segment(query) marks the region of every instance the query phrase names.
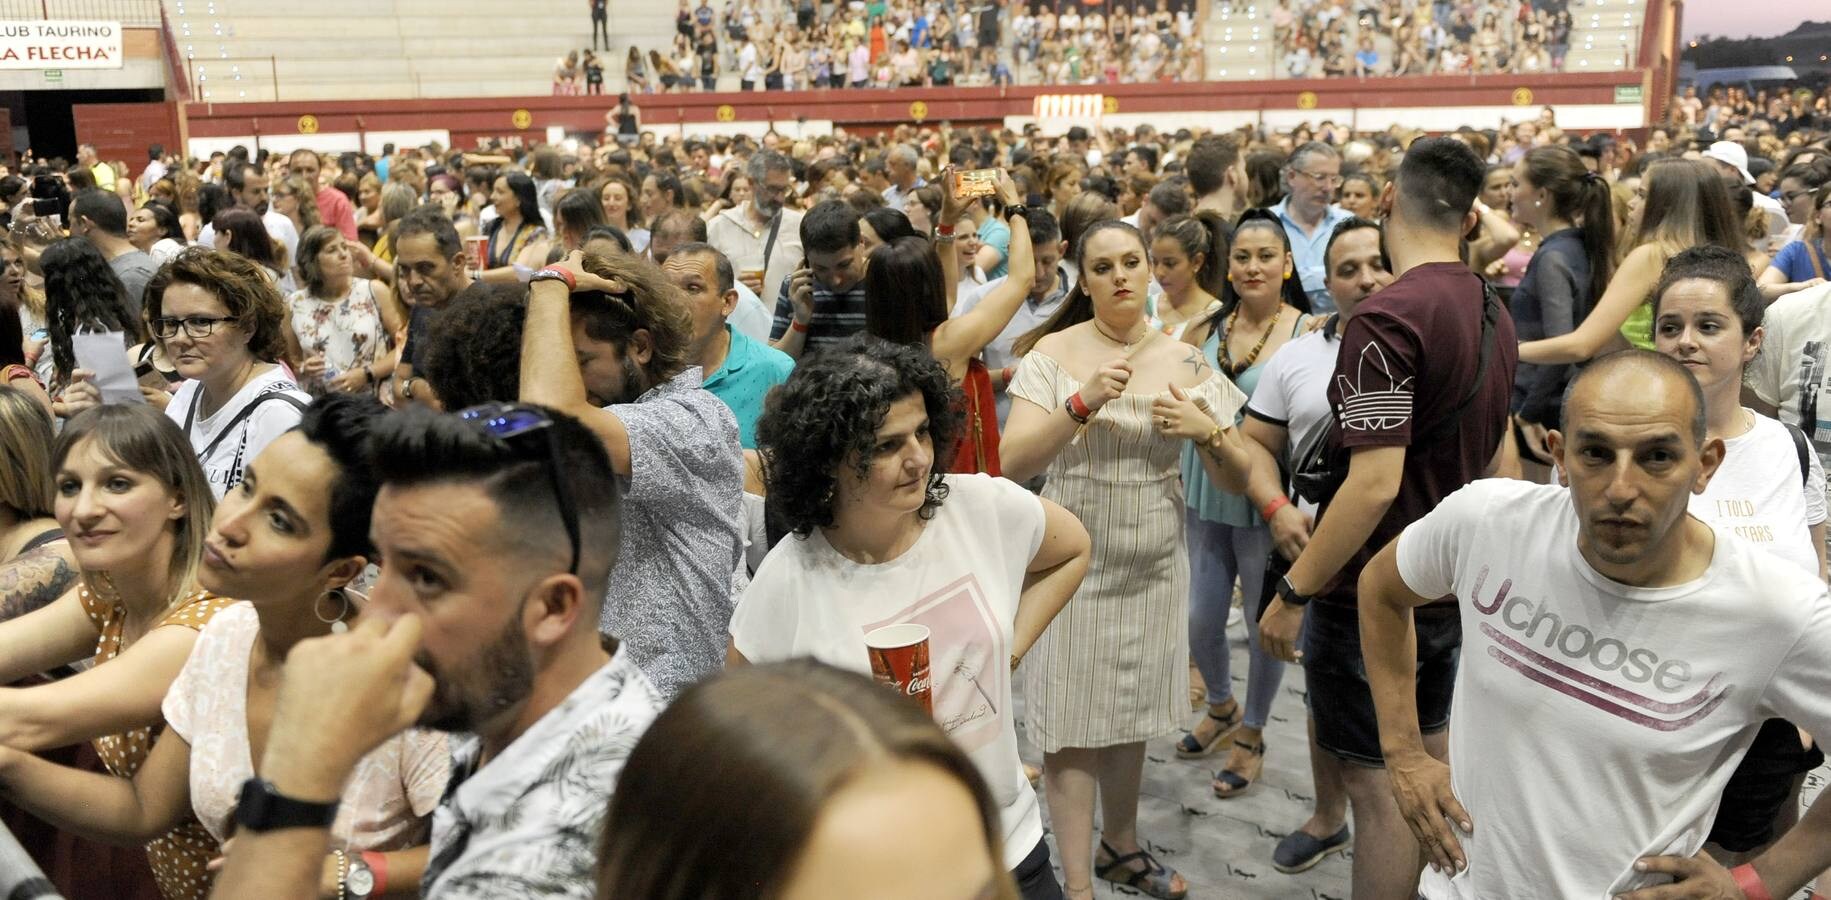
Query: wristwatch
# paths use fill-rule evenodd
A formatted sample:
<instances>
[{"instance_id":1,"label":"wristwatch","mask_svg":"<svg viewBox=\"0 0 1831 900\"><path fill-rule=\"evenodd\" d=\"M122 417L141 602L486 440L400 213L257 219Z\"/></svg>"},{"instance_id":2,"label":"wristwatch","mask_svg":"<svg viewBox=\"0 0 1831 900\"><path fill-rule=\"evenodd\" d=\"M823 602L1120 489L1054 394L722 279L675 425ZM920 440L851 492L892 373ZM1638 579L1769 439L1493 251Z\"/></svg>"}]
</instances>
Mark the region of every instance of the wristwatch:
<instances>
[{"instance_id":1,"label":"wristwatch","mask_svg":"<svg viewBox=\"0 0 1831 900\"><path fill-rule=\"evenodd\" d=\"M325 803L299 800L281 795L273 784L257 776L249 778L243 783L236 811L236 820L239 826L254 832L262 832L294 828L327 828L334 822L339 804L337 800Z\"/></svg>"},{"instance_id":2,"label":"wristwatch","mask_svg":"<svg viewBox=\"0 0 1831 900\"><path fill-rule=\"evenodd\" d=\"M348 868L343 879L344 896L352 900L368 900L373 895L375 886L375 875L359 853L351 853L348 857Z\"/></svg>"},{"instance_id":3,"label":"wristwatch","mask_svg":"<svg viewBox=\"0 0 1831 900\"><path fill-rule=\"evenodd\" d=\"M1010 204L1005 207L1006 214L1005 218L1007 222L1026 216L1029 207L1023 204Z\"/></svg>"},{"instance_id":4,"label":"wristwatch","mask_svg":"<svg viewBox=\"0 0 1831 900\"><path fill-rule=\"evenodd\" d=\"M1298 592L1292 585L1287 575L1280 578L1276 586L1276 596L1288 606L1302 608L1310 602L1311 598Z\"/></svg>"}]
</instances>

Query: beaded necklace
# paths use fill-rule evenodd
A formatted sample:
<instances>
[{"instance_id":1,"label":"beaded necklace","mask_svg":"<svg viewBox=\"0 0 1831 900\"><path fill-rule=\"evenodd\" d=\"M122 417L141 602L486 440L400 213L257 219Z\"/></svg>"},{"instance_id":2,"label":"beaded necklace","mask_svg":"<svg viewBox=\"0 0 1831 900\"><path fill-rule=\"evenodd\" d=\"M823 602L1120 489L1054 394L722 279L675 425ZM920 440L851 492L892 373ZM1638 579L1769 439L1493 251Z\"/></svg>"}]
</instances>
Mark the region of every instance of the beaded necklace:
<instances>
[{"instance_id":1,"label":"beaded necklace","mask_svg":"<svg viewBox=\"0 0 1831 900\"><path fill-rule=\"evenodd\" d=\"M1252 366L1264 348L1271 334L1281 319L1284 305L1280 303L1258 340L1243 360L1236 364L1232 359L1228 344L1243 304L1237 304L1225 322L1226 334L1219 343L1220 368L1231 378L1240 375Z\"/></svg>"}]
</instances>

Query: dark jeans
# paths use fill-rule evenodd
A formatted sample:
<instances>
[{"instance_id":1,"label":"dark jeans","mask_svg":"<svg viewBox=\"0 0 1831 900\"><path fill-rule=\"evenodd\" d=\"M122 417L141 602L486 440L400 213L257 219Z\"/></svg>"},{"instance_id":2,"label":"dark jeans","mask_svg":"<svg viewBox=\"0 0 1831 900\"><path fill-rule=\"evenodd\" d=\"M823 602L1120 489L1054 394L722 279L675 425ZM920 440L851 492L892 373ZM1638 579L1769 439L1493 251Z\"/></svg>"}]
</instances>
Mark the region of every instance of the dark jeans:
<instances>
[{"instance_id":1,"label":"dark jeans","mask_svg":"<svg viewBox=\"0 0 1831 900\"><path fill-rule=\"evenodd\" d=\"M702 90L710 92L716 89L716 76L702 76L700 79Z\"/></svg>"},{"instance_id":2,"label":"dark jeans","mask_svg":"<svg viewBox=\"0 0 1831 900\"><path fill-rule=\"evenodd\" d=\"M594 10L592 16L592 26L593 50L599 49L599 38L602 34L602 49L609 50L609 40L607 28L607 16Z\"/></svg>"},{"instance_id":3,"label":"dark jeans","mask_svg":"<svg viewBox=\"0 0 1831 900\"><path fill-rule=\"evenodd\" d=\"M1302 640L1311 715L1315 723L1317 745L1345 761L1375 768L1383 767L1377 720L1361 647L1358 612L1355 608L1314 601L1308 607ZM1417 652L1416 699L1420 731L1425 736L1447 729L1461 641L1461 620L1456 605L1418 607L1413 613Z\"/></svg>"},{"instance_id":4,"label":"dark jeans","mask_svg":"<svg viewBox=\"0 0 1831 900\"><path fill-rule=\"evenodd\" d=\"M1797 727L1783 719L1770 719L1764 722L1749 750L1735 769L1721 796L1720 803L1708 840L1731 852L1742 853L1761 848L1776 838L1772 828L1782 805L1795 800L1794 779L1823 763L1825 756L1818 746L1807 748L1802 744Z\"/></svg>"},{"instance_id":5,"label":"dark jeans","mask_svg":"<svg viewBox=\"0 0 1831 900\"><path fill-rule=\"evenodd\" d=\"M756 84L754 81L744 80L740 80L740 90L747 92L754 91L756 88Z\"/></svg>"},{"instance_id":6,"label":"dark jeans","mask_svg":"<svg viewBox=\"0 0 1831 900\"><path fill-rule=\"evenodd\" d=\"M1063 900L1064 894L1054 877L1046 841L1040 840L1025 858L1011 873L1023 900Z\"/></svg>"}]
</instances>

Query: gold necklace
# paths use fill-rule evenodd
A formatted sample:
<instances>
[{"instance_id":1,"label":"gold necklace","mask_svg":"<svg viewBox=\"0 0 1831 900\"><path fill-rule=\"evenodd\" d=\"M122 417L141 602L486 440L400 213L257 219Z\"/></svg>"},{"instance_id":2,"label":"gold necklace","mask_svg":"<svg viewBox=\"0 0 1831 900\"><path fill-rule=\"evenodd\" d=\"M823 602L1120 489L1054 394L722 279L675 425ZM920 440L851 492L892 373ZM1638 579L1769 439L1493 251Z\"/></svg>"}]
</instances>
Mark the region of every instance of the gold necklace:
<instances>
[{"instance_id":1,"label":"gold necklace","mask_svg":"<svg viewBox=\"0 0 1831 900\"><path fill-rule=\"evenodd\" d=\"M1284 304L1280 303L1260 336L1245 358L1237 364L1233 362L1229 348L1229 343L1243 303L1237 303L1235 308L1229 315L1225 325L1227 333L1220 342L1219 353L1222 370L1230 377L1236 377L1252 366L1267 343L1270 335L1282 317Z\"/></svg>"}]
</instances>

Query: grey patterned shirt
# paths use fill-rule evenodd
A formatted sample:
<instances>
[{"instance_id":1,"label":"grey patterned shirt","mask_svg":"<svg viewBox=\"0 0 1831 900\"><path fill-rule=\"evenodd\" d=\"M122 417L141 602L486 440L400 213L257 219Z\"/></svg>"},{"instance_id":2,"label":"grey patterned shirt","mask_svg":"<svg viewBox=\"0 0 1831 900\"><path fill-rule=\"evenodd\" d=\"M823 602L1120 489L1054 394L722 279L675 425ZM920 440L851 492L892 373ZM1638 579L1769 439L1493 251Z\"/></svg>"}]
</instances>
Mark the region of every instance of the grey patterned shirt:
<instances>
[{"instance_id":1,"label":"grey patterned shirt","mask_svg":"<svg viewBox=\"0 0 1831 900\"><path fill-rule=\"evenodd\" d=\"M597 855L604 820L618 778L634 745L662 708L661 698L624 648L490 762L479 770L480 739L472 735L452 744L453 772L443 800L434 812L429 861L421 881L422 896L431 900L469 900L473 898L594 898Z\"/></svg>"},{"instance_id":2,"label":"grey patterned shirt","mask_svg":"<svg viewBox=\"0 0 1831 900\"><path fill-rule=\"evenodd\" d=\"M742 522L743 464L735 416L721 400L701 387L701 369L695 366L645 392L636 402L606 407L620 419L628 433L631 472L620 503L621 541L602 614L601 631L620 640L663 697L671 699L691 683L723 667L730 621L737 597L731 585L743 551Z\"/></svg>"}]
</instances>

